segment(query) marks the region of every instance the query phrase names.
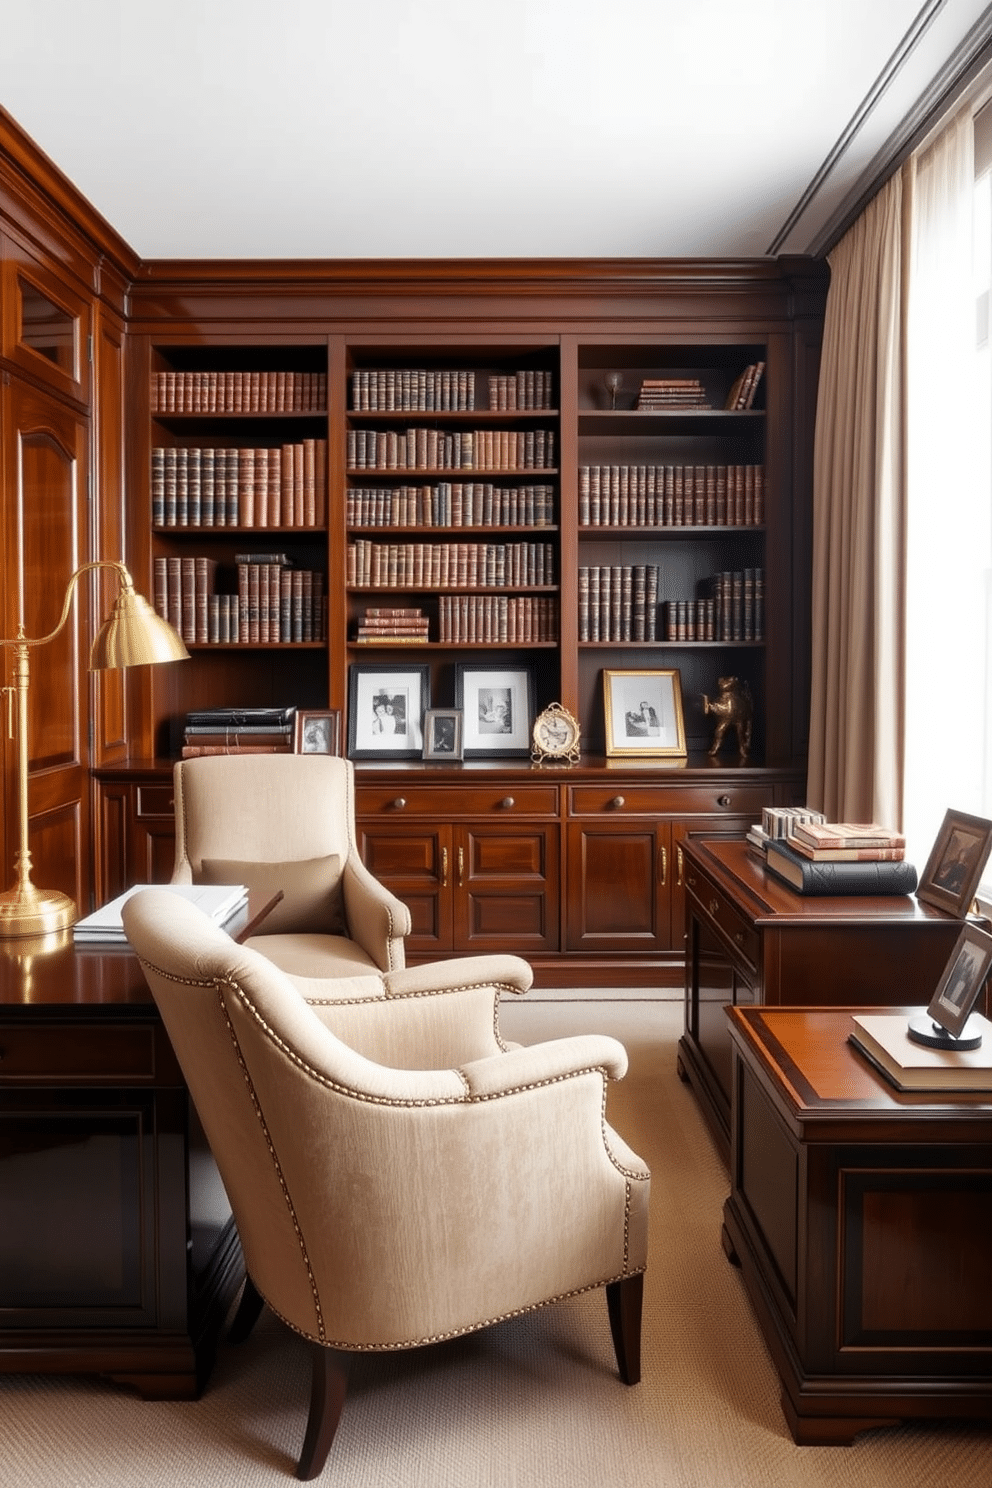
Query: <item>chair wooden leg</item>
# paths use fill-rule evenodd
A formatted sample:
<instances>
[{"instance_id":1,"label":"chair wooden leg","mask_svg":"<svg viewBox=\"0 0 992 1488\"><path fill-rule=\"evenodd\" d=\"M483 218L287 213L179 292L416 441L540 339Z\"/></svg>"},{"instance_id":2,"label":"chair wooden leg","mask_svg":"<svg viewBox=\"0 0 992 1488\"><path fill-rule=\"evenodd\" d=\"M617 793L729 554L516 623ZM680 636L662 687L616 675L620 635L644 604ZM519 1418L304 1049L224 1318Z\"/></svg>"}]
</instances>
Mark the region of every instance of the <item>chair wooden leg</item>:
<instances>
[{"instance_id":1,"label":"chair wooden leg","mask_svg":"<svg viewBox=\"0 0 992 1488\"><path fill-rule=\"evenodd\" d=\"M256 1289L250 1277L246 1275L244 1286L237 1310L228 1334L228 1341L234 1344L243 1343L248 1337L264 1306L264 1301Z\"/></svg>"},{"instance_id":2,"label":"chair wooden leg","mask_svg":"<svg viewBox=\"0 0 992 1488\"><path fill-rule=\"evenodd\" d=\"M643 1272L606 1285L607 1303L611 1329L620 1378L627 1385L636 1385L641 1379L641 1327L643 1296Z\"/></svg>"},{"instance_id":3,"label":"chair wooden leg","mask_svg":"<svg viewBox=\"0 0 992 1488\"><path fill-rule=\"evenodd\" d=\"M346 1395L349 1359L349 1354L313 1343L311 1351L312 1367L310 1408L305 1437L296 1473L297 1479L306 1481L317 1477L324 1467L341 1415Z\"/></svg>"}]
</instances>

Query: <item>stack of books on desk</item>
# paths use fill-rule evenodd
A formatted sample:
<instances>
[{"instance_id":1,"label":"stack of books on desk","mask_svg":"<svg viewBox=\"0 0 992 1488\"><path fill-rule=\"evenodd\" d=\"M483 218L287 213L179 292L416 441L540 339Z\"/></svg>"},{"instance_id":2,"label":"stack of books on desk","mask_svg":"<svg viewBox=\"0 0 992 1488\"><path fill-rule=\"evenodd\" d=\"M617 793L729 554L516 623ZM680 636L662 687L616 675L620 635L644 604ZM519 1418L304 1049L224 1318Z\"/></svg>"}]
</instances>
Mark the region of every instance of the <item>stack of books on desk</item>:
<instances>
[{"instance_id":1,"label":"stack of books on desk","mask_svg":"<svg viewBox=\"0 0 992 1488\"><path fill-rule=\"evenodd\" d=\"M905 1014L855 1014L849 1039L893 1086L900 1090L965 1092L992 1090L992 1024L980 1014L972 1013L967 1026L969 1034L982 1034L982 1041L978 1048L961 1050L927 1047L911 1040L908 1033L908 1020Z\"/></svg>"},{"instance_id":2,"label":"stack of books on desk","mask_svg":"<svg viewBox=\"0 0 992 1488\"><path fill-rule=\"evenodd\" d=\"M191 712L186 714L182 758L221 754L292 752L294 747L295 706L266 708L213 708Z\"/></svg>"},{"instance_id":3,"label":"stack of books on desk","mask_svg":"<svg viewBox=\"0 0 992 1488\"><path fill-rule=\"evenodd\" d=\"M794 824L811 822L822 823L826 821L823 813L808 807L764 807L761 821L749 828L746 836L750 851L764 863L766 860L767 850L770 843L787 839Z\"/></svg>"},{"instance_id":4,"label":"stack of books on desk","mask_svg":"<svg viewBox=\"0 0 992 1488\"><path fill-rule=\"evenodd\" d=\"M232 935L247 923L248 891L246 885L207 885L177 884L161 885L139 884L134 886L72 926L74 942L80 946L99 947L128 946L121 915L122 906L131 896L147 888L159 888L188 899Z\"/></svg>"},{"instance_id":5,"label":"stack of books on desk","mask_svg":"<svg viewBox=\"0 0 992 1488\"><path fill-rule=\"evenodd\" d=\"M903 895L911 893L918 887L916 869L905 861L905 840L902 834L877 823L837 823L796 821L783 839L769 842L766 855L766 865L771 872L803 895Z\"/></svg>"}]
</instances>

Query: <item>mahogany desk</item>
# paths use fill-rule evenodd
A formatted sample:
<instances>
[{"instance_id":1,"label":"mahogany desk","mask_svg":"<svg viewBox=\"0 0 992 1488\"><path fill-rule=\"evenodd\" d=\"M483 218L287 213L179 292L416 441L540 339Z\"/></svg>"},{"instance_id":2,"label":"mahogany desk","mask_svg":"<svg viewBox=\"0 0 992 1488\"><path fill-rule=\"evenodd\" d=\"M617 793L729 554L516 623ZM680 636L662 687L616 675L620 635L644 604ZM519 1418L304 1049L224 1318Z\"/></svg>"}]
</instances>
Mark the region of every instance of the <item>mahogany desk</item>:
<instances>
[{"instance_id":1,"label":"mahogany desk","mask_svg":"<svg viewBox=\"0 0 992 1488\"><path fill-rule=\"evenodd\" d=\"M900 1093L847 1043L853 1009L778 1008L732 1008L727 1013L733 1050L730 1195L724 1209L724 1249L741 1265L744 1282L783 1385L782 1405L794 1438L801 1444L848 1443L861 1431L910 1419L962 1417L992 1419L992 1288L989 1284L989 1237L992 1232L992 1094Z\"/></svg>"},{"instance_id":2,"label":"mahogany desk","mask_svg":"<svg viewBox=\"0 0 992 1488\"><path fill-rule=\"evenodd\" d=\"M37 940L0 942L0 1372L98 1373L129 1384L148 1398L191 1398L199 1393L212 1366L218 1333L245 1271L229 1203L138 961L127 949L77 950L67 930L54 950L39 952Z\"/></svg>"},{"instance_id":3,"label":"mahogany desk","mask_svg":"<svg viewBox=\"0 0 992 1488\"><path fill-rule=\"evenodd\" d=\"M724 1009L729 1005L926 1005L947 963L964 922L919 902L914 896L818 897L799 895L780 882L749 852L743 836L693 834L683 839L681 868L686 903L685 1030L678 1049L678 1073L690 1083L723 1155L729 1152L731 1041Z\"/></svg>"}]
</instances>

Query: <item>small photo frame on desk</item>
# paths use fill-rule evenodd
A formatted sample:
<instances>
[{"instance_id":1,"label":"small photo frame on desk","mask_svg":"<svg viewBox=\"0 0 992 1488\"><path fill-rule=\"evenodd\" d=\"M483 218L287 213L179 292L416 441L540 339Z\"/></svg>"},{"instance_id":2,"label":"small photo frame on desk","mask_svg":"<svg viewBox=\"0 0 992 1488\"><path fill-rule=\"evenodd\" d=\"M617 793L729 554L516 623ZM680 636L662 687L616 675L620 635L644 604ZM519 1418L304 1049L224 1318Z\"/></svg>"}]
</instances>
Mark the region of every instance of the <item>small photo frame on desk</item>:
<instances>
[{"instance_id":1,"label":"small photo frame on desk","mask_svg":"<svg viewBox=\"0 0 992 1488\"><path fill-rule=\"evenodd\" d=\"M348 755L352 760L410 759L421 758L424 744L423 725L424 715L430 704L430 670L428 665L394 668L390 669L352 664L349 677Z\"/></svg>"},{"instance_id":2,"label":"small photo frame on desk","mask_svg":"<svg viewBox=\"0 0 992 1488\"><path fill-rule=\"evenodd\" d=\"M423 760L453 761L462 759L462 712L451 709L428 709L425 714Z\"/></svg>"},{"instance_id":3,"label":"small photo frame on desk","mask_svg":"<svg viewBox=\"0 0 992 1488\"><path fill-rule=\"evenodd\" d=\"M918 899L962 918L968 914L992 849L992 821L948 809L915 892Z\"/></svg>"},{"instance_id":4,"label":"small photo frame on desk","mask_svg":"<svg viewBox=\"0 0 992 1488\"><path fill-rule=\"evenodd\" d=\"M687 752L679 670L604 670L603 677L607 756L684 757Z\"/></svg>"},{"instance_id":5,"label":"small photo frame on desk","mask_svg":"<svg viewBox=\"0 0 992 1488\"><path fill-rule=\"evenodd\" d=\"M300 754L340 755L340 710L304 710L295 712L294 752Z\"/></svg>"},{"instance_id":6,"label":"small photo frame on desk","mask_svg":"<svg viewBox=\"0 0 992 1488\"><path fill-rule=\"evenodd\" d=\"M464 758L511 757L529 757L534 713L534 682L531 668L481 669L465 664L457 664L455 676L455 701L463 716Z\"/></svg>"},{"instance_id":7,"label":"small photo frame on desk","mask_svg":"<svg viewBox=\"0 0 992 1488\"><path fill-rule=\"evenodd\" d=\"M992 967L992 936L972 924L967 924L961 931L949 961L927 1009L928 1018L956 1039L960 1037Z\"/></svg>"}]
</instances>

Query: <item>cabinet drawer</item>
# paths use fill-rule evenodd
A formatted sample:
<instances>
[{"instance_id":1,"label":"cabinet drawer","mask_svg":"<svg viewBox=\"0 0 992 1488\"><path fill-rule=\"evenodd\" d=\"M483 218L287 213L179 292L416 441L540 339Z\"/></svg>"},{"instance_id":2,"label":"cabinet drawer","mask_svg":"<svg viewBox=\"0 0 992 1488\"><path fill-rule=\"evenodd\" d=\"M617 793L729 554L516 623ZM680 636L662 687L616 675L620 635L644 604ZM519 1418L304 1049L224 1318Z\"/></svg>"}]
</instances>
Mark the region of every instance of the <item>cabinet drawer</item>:
<instances>
[{"instance_id":1,"label":"cabinet drawer","mask_svg":"<svg viewBox=\"0 0 992 1488\"><path fill-rule=\"evenodd\" d=\"M131 1081L147 1082L154 1079L156 1072L156 1030L153 1026L135 1027L104 1027L55 1024L48 1027L7 1027L0 1029L0 1087L9 1080L49 1083L77 1082L117 1085Z\"/></svg>"},{"instance_id":2,"label":"cabinet drawer","mask_svg":"<svg viewBox=\"0 0 992 1488\"><path fill-rule=\"evenodd\" d=\"M469 787L437 787L415 786L390 789L364 786L358 788L356 811L359 816L388 815L395 817L428 815L436 820L449 821L457 817L476 817L526 814L556 817L558 810L558 792L554 786L515 785L491 786L482 784Z\"/></svg>"},{"instance_id":3,"label":"cabinet drawer","mask_svg":"<svg viewBox=\"0 0 992 1488\"><path fill-rule=\"evenodd\" d=\"M741 956L752 969L757 969L760 952L760 937L754 926L706 879L691 868L687 870L685 887L702 918Z\"/></svg>"},{"instance_id":4,"label":"cabinet drawer","mask_svg":"<svg viewBox=\"0 0 992 1488\"><path fill-rule=\"evenodd\" d=\"M753 786L740 787L715 785L685 786L656 785L650 786L629 786L607 782L602 785L585 785L569 787L569 811L572 816L604 815L724 815L745 814L760 819L761 809L770 802L770 791L767 787Z\"/></svg>"},{"instance_id":5,"label":"cabinet drawer","mask_svg":"<svg viewBox=\"0 0 992 1488\"><path fill-rule=\"evenodd\" d=\"M136 795L136 815L139 819L156 818L174 818L174 791L172 783L157 785L138 785Z\"/></svg>"}]
</instances>

